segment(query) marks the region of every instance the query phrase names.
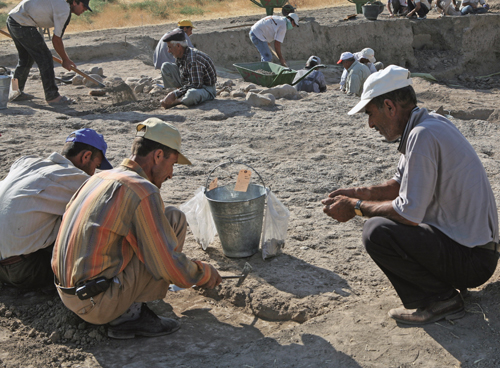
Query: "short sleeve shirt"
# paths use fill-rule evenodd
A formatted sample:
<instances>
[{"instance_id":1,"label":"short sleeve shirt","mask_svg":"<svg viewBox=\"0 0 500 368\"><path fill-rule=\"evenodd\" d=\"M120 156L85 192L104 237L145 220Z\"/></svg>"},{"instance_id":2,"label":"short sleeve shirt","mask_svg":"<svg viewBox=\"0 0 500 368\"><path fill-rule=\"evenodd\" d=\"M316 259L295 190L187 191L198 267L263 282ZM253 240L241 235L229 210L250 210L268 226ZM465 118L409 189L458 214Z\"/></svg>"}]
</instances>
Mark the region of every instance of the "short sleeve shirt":
<instances>
[{"instance_id":1,"label":"short sleeve shirt","mask_svg":"<svg viewBox=\"0 0 500 368\"><path fill-rule=\"evenodd\" d=\"M449 120L438 114L429 114L426 109L415 108L405 129L398 149L402 152L396 174L393 179L400 183L399 196L391 203L397 213L406 219L415 223L424 223L435 227L452 239L465 246L472 247L493 241L498 242L498 222L497 209L493 193L483 165L473 148L461 133Z\"/></svg>"},{"instance_id":2,"label":"short sleeve shirt","mask_svg":"<svg viewBox=\"0 0 500 368\"><path fill-rule=\"evenodd\" d=\"M24 0L9 12L9 15L18 23L22 26L49 28L54 28L53 34L58 37L62 37L64 33L65 29L71 18L70 5L64 0Z\"/></svg>"},{"instance_id":3,"label":"short sleeve shirt","mask_svg":"<svg viewBox=\"0 0 500 368\"><path fill-rule=\"evenodd\" d=\"M275 41L283 43L285 37L286 31L286 18L281 16L267 16L256 23L252 26L251 31L259 40L269 43Z\"/></svg>"}]
</instances>

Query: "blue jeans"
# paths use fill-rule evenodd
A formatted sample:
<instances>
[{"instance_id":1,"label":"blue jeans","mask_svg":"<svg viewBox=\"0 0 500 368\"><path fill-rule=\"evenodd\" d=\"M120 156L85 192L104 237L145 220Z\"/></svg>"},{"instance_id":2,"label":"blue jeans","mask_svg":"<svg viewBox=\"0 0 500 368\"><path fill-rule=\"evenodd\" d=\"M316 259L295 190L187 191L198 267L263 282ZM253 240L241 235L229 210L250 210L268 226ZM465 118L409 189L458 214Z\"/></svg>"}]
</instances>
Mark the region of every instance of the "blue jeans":
<instances>
[{"instance_id":1,"label":"blue jeans","mask_svg":"<svg viewBox=\"0 0 500 368\"><path fill-rule=\"evenodd\" d=\"M471 5L468 5L461 9L461 13L462 15L473 14L482 14L487 12L487 9L486 9L482 7L478 7L474 9Z\"/></svg>"},{"instance_id":2,"label":"blue jeans","mask_svg":"<svg viewBox=\"0 0 500 368\"><path fill-rule=\"evenodd\" d=\"M19 58L14 75L18 80L20 90L23 91L31 68L35 62L37 63L40 73L45 95L47 101L53 100L59 96L58 88L55 82L55 76L52 55L45 42L43 37L38 31L36 27L28 27L19 25L12 17L7 17L7 27L11 35L19 54Z\"/></svg>"},{"instance_id":3,"label":"blue jeans","mask_svg":"<svg viewBox=\"0 0 500 368\"><path fill-rule=\"evenodd\" d=\"M259 52L261 56L261 61L264 62L268 62L272 61L272 55L268 45L266 41L262 41L256 37L252 31L249 31L249 36L253 44L255 45Z\"/></svg>"}]
</instances>

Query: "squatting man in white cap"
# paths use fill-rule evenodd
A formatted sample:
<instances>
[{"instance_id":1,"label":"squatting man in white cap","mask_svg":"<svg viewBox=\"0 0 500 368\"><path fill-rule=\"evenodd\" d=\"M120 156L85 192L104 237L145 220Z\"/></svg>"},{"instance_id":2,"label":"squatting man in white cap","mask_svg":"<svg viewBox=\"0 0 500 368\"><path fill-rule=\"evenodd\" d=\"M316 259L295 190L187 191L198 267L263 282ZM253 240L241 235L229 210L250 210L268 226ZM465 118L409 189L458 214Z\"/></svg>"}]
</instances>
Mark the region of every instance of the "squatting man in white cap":
<instances>
[{"instance_id":1,"label":"squatting man in white cap","mask_svg":"<svg viewBox=\"0 0 500 368\"><path fill-rule=\"evenodd\" d=\"M189 259L182 252L187 226L185 215L174 207L165 207L160 192L161 184L172 177L175 164L190 165L190 161L181 153L181 138L178 130L172 125L155 118L151 118L137 125L137 132L130 157L124 160L118 168L95 175L83 185L68 204L54 248L52 263L59 294L64 304L84 320L93 324L108 324L108 337L127 340L136 336L158 336L172 333L179 329L179 321L158 316L147 307L146 302L164 298L171 283L186 289L196 284L203 288L215 288L222 280L216 269L209 264Z\"/></svg>"},{"instance_id":2,"label":"squatting man in white cap","mask_svg":"<svg viewBox=\"0 0 500 368\"><path fill-rule=\"evenodd\" d=\"M340 90L344 92L349 96L353 95L360 96L363 90L363 85L365 81L371 73L369 68L365 65L356 60L355 55L350 52L343 52L337 64L342 64L342 65L347 73L345 84L345 88Z\"/></svg>"},{"instance_id":3,"label":"squatting man in white cap","mask_svg":"<svg viewBox=\"0 0 500 368\"><path fill-rule=\"evenodd\" d=\"M279 61L283 66L287 66L286 62L282 54L281 47L285 37L286 31L295 27L299 27L299 17L294 13L289 13L286 17L278 16L268 16L260 20L253 25L249 33L250 39L260 53L262 62L272 62L272 55L269 46L270 43L274 41L274 47Z\"/></svg>"},{"instance_id":4,"label":"squatting man in white cap","mask_svg":"<svg viewBox=\"0 0 500 368\"><path fill-rule=\"evenodd\" d=\"M167 109L182 103L187 106L193 106L205 101L213 100L216 95L216 88L217 76L215 66L208 55L194 48L189 47L185 38L185 32L180 29L176 29L167 34L163 39L163 42L167 43L169 52L175 57L175 63L165 62L161 68L161 72L165 88L175 88L175 90L169 93L161 102L161 106Z\"/></svg>"},{"instance_id":5,"label":"squatting man in white cap","mask_svg":"<svg viewBox=\"0 0 500 368\"><path fill-rule=\"evenodd\" d=\"M43 292L54 291L54 277L50 264L54 244L66 206L76 191L97 169L106 170L113 168L105 157L107 145L102 135L91 129L83 128L72 133L68 136L60 154L54 151L46 160L35 156L24 156L15 161L6 177L0 183L0 282L22 289L40 288Z\"/></svg>"},{"instance_id":6,"label":"squatting man in white cap","mask_svg":"<svg viewBox=\"0 0 500 368\"><path fill-rule=\"evenodd\" d=\"M484 168L474 149L455 126L442 116L417 107L417 101L408 70L393 65L370 76L365 83L361 100L348 114L366 112L369 125L390 141L401 138L398 150L401 154L395 177L383 184L374 186L336 189L323 201L325 214L341 222L346 222L357 215L370 218L364 223L362 241L368 253L389 279L402 301L403 307L389 310L389 316L400 323L419 325L434 322L444 318L453 319L464 317L464 302L459 291L485 283L494 272L498 261L498 220L495 199Z\"/></svg>"},{"instance_id":7,"label":"squatting man in white cap","mask_svg":"<svg viewBox=\"0 0 500 368\"><path fill-rule=\"evenodd\" d=\"M383 63L376 61L374 54L374 50L370 48L365 48L359 52L353 54L355 59L368 67L371 73L374 73L378 71L383 68ZM345 85L347 80L348 70L344 68L341 78L340 85L340 90L345 92L346 88Z\"/></svg>"}]
</instances>

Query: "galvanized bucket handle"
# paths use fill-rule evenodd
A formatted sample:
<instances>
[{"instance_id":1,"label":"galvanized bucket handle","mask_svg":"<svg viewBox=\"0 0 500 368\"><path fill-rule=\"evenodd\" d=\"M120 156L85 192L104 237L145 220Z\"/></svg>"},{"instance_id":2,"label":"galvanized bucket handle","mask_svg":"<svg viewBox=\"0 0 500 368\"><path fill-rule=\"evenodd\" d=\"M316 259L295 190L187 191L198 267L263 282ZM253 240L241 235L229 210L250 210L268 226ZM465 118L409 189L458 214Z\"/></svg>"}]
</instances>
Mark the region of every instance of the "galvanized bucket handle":
<instances>
[{"instance_id":1,"label":"galvanized bucket handle","mask_svg":"<svg viewBox=\"0 0 500 368\"><path fill-rule=\"evenodd\" d=\"M265 184L261 176L254 168L249 165L242 162L236 161L233 160L235 159L229 158L229 161L218 165L211 170L207 177L206 186L205 184L206 191L209 191L208 186L210 177L215 170L220 167L223 166L230 164L240 164L248 167L254 171L259 177L262 183L264 188L266 188Z\"/></svg>"}]
</instances>

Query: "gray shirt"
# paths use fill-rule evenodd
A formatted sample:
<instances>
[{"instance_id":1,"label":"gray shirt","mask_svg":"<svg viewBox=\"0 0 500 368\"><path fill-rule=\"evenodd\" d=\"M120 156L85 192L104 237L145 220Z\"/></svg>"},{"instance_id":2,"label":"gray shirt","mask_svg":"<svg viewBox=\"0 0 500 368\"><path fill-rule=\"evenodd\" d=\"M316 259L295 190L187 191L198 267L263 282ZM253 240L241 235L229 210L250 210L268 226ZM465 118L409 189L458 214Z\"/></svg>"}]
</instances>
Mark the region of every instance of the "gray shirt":
<instances>
[{"instance_id":1,"label":"gray shirt","mask_svg":"<svg viewBox=\"0 0 500 368\"><path fill-rule=\"evenodd\" d=\"M398 150L402 153L396 174L393 179L400 183L399 196L391 203L396 212L409 221L428 224L438 229L455 241L467 247L472 247L493 241L498 242L498 223L497 208L492 190L484 168L474 149L456 127L447 119L442 116L417 107L413 110L402 137Z\"/></svg>"},{"instance_id":2,"label":"gray shirt","mask_svg":"<svg viewBox=\"0 0 500 368\"><path fill-rule=\"evenodd\" d=\"M162 41L170 31L165 34L161 38L157 45L153 56L153 60L155 69L161 69L162 63L169 62L175 64L175 58L172 54L168 52L168 47L167 42ZM192 48L194 46L186 33L185 35L188 46Z\"/></svg>"},{"instance_id":3,"label":"gray shirt","mask_svg":"<svg viewBox=\"0 0 500 368\"><path fill-rule=\"evenodd\" d=\"M30 156L26 156L19 159L13 164L6 178L0 181L0 260L13 256L29 254L46 247L54 242L58 232L62 216L70 199L78 189L89 177L86 173L76 167L66 158L57 153L53 153L46 159Z\"/></svg>"},{"instance_id":4,"label":"gray shirt","mask_svg":"<svg viewBox=\"0 0 500 368\"><path fill-rule=\"evenodd\" d=\"M53 33L55 36L62 37L64 33L65 29L71 18L70 5L64 0L23 0L9 12L9 15L18 23L22 26L49 28L54 28Z\"/></svg>"},{"instance_id":5,"label":"gray shirt","mask_svg":"<svg viewBox=\"0 0 500 368\"><path fill-rule=\"evenodd\" d=\"M363 89L363 85L366 80L371 74L370 69L365 65L356 60L350 67L347 71L348 71L346 82L346 91L348 95L352 95L361 96Z\"/></svg>"}]
</instances>

